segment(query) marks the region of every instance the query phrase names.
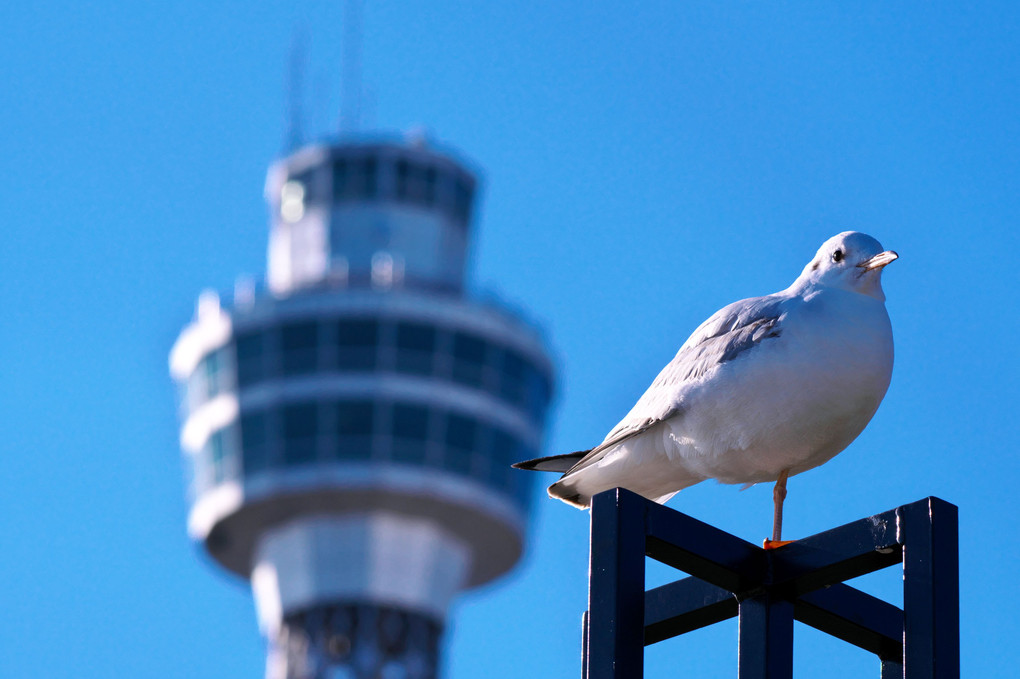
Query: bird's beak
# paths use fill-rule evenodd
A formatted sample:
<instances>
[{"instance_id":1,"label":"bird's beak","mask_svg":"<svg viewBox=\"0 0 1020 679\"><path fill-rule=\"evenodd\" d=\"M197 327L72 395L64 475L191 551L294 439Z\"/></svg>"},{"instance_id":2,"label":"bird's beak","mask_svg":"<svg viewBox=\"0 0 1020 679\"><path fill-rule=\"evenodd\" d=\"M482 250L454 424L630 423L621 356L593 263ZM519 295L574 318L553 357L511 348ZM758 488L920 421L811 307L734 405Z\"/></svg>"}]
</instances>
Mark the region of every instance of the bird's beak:
<instances>
[{"instance_id":1,"label":"bird's beak","mask_svg":"<svg viewBox=\"0 0 1020 679\"><path fill-rule=\"evenodd\" d=\"M894 251L884 251L860 263L857 266L868 271L881 268L889 264L898 258L898 254Z\"/></svg>"}]
</instances>

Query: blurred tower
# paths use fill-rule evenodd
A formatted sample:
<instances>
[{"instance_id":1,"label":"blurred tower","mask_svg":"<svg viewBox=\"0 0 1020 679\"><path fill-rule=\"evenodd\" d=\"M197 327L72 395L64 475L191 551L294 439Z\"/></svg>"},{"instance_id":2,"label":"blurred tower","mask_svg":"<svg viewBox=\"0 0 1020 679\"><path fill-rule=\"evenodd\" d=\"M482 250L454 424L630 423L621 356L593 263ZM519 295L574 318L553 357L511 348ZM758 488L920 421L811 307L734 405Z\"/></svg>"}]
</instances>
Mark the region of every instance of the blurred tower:
<instances>
[{"instance_id":1,"label":"blurred tower","mask_svg":"<svg viewBox=\"0 0 1020 679\"><path fill-rule=\"evenodd\" d=\"M464 292L465 266L477 180L461 162L423 143L348 141L302 148L271 166L265 190L271 216L266 287L240 281L228 306L212 293L202 293L194 320L182 332L170 353L170 372L181 388L181 443L191 474L189 532L223 568L251 581L260 625L269 642L267 678L436 677L439 643L448 607L456 593L489 582L510 570L521 557L532 475L513 472L510 463L538 455L553 383L553 367L540 334L507 308L469 299Z\"/></svg>"}]
</instances>

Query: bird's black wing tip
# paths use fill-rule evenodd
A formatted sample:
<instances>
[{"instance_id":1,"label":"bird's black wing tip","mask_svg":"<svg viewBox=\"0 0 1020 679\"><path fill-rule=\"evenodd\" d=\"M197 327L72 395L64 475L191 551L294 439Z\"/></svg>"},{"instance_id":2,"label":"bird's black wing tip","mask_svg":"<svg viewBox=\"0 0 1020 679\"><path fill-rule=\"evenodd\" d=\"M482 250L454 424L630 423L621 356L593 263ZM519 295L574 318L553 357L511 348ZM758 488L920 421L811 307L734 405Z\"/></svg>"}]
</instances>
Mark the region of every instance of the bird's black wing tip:
<instances>
[{"instance_id":1,"label":"bird's black wing tip","mask_svg":"<svg viewBox=\"0 0 1020 679\"><path fill-rule=\"evenodd\" d=\"M578 452L532 459L511 464L511 468L529 471L546 471L564 473L580 460L589 451L576 451Z\"/></svg>"},{"instance_id":2,"label":"bird's black wing tip","mask_svg":"<svg viewBox=\"0 0 1020 679\"><path fill-rule=\"evenodd\" d=\"M511 468L516 469L530 471L536 471L538 466L545 461L545 458L537 458L518 462L511 464Z\"/></svg>"}]
</instances>

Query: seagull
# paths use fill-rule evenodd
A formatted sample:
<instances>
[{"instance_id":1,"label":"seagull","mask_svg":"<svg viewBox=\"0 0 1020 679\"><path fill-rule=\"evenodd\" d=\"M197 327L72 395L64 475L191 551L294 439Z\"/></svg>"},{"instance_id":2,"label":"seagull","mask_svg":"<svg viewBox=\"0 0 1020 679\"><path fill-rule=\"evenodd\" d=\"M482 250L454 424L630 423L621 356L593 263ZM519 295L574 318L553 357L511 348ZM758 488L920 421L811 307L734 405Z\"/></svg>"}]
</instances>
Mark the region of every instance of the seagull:
<instances>
[{"instance_id":1,"label":"seagull","mask_svg":"<svg viewBox=\"0 0 1020 679\"><path fill-rule=\"evenodd\" d=\"M548 489L548 494L578 508L588 508L594 494L620 486L662 504L679 491L707 479L746 486L775 481L773 535L766 548L781 546L782 511L788 478L825 463L848 446L860 434L876 412L890 384L893 362L893 338L881 282L882 269L899 257L896 252L884 250L878 240L863 233L848 231L827 239L790 287L774 294L737 301L719 310L696 329L624 418L616 425L599 445L589 450L514 463L514 468L563 473Z\"/></svg>"}]
</instances>

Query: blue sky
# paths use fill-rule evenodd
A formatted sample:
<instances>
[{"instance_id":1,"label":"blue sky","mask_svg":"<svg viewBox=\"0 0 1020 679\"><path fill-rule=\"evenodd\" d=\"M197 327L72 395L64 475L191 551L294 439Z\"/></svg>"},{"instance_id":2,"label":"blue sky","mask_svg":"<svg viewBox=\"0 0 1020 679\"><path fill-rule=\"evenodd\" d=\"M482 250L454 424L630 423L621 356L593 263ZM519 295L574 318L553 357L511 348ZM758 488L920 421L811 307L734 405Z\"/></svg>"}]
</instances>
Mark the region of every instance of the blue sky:
<instances>
[{"instance_id":1,"label":"blue sky","mask_svg":"<svg viewBox=\"0 0 1020 679\"><path fill-rule=\"evenodd\" d=\"M1018 462L1017 368L1020 190L1020 10L1016 3L874 3L472 2L365 2L363 58L366 127L398 132L423 125L483 169L485 185L473 249L474 289L499 291L542 321L562 365L548 453L576 450L600 441L699 322L728 301L786 288L825 238L845 229L866 231L902 256L883 276L898 352L891 389L869 429L840 457L790 481L786 533L803 536L934 494L961 507L962 653L965 677L1009 676L1020 662L1015 573ZM5 226L0 258L0 630L0 676L257 677L263 672L263 653L247 588L216 571L186 538L184 496L167 352L203 287L229 289L238 274L264 272L267 215L261 196L265 169L283 146L287 52L295 29L309 35L306 118L311 132L329 134L337 121L343 11L339 2L38 2L0 6L0 222ZM580 620L586 604L587 516L560 503L540 500L527 557L516 574L455 604L445 657L446 677L577 676ZM770 530L771 491L704 484L679 494L669 505L756 542ZM730 622L648 649L648 676L733 677L737 628ZM878 676L874 659L798 625L798 675ZM889 570L860 585L895 602L899 575ZM664 569L649 568L653 583L669 578Z\"/></svg>"}]
</instances>

